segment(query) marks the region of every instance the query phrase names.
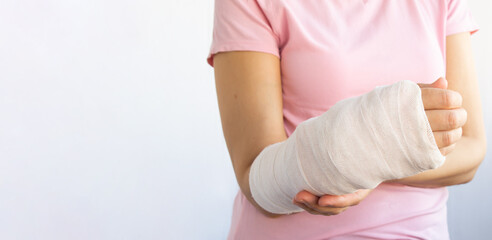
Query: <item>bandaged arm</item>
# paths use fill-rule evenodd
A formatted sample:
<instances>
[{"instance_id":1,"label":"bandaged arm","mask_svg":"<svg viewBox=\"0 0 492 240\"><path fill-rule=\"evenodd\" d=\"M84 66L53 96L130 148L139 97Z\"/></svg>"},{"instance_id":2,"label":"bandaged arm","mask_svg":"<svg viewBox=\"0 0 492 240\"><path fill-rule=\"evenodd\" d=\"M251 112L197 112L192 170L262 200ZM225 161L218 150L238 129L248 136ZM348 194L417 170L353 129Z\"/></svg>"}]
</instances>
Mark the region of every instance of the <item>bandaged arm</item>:
<instances>
[{"instance_id":1,"label":"bandaged arm","mask_svg":"<svg viewBox=\"0 0 492 240\"><path fill-rule=\"evenodd\" d=\"M359 189L372 189L385 180L402 178L441 166L445 159L438 149L424 109L419 85L411 81L404 80L391 85L377 87L372 91L357 97L348 98L338 102L322 115L311 118L299 124L293 133L286 140L272 144L264 148L253 162L250 170L249 183L253 199L265 210L277 214L288 214L304 210L293 204L292 200L299 191L306 190L318 196L326 194L337 195L352 193Z\"/></svg>"}]
</instances>

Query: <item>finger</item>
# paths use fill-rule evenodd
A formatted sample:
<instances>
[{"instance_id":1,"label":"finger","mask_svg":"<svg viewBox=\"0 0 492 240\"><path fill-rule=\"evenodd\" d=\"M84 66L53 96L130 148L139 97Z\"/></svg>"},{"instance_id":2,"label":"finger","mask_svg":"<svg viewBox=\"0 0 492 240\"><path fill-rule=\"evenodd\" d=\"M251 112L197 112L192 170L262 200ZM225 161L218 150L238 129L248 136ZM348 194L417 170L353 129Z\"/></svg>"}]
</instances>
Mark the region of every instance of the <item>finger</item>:
<instances>
[{"instance_id":1,"label":"finger","mask_svg":"<svg viewBox=\"0 0 492 240\"><path fill-rule=\"evenodd\" d=\"M319 197L307 191L303 190L304 191L299 192L294 199L294 201L296 205L313 214L317 214L329 216L338 214L344 211L346 208L345 206L340 208L320 206L318 203L319 201ZM324 195L327 196L332 196L330 195Z\"/></svg>"},{"instance_id":2,"label":"finger","mask_svg":"<svg viewBox=\"0 0 492 240\"><path fill-rule=\"evenodd\" d=\"M314 211L315 210L311 209L311 206L316 204L318 200L319 197L305 190L302 191L301 191L294 197L294 201L296 201L301 204L310 209L310 211Z\"/></svg>"},{"instance_id":3,"label":"finger","mask_svg":"<svg viewBox=\"0 0 492 240\"><path fill-rule=\"evenodd\" d=\"M343 207L339 208L333 207L327 207L321 206L316 203L311 203L305 202L307 203L303 203L312 211L318 213L322 215L330 216L332 215L336 215L346 210L349 207Z\"/></svg>"},{"instance_id":4,"label":"finger","mask_svg":"<svg viewBox=\"0 0 492 240\"><path fill-rule=\"evenodd\" d=\"M455 143L461 138L462 134L462 128L460 127L449 131L439 131L433 132L438 148L442 148L451 145Z\"/></svg>"},{"instance_id":5,"label":"finger","mask_svg":"<svg viewBox=\"0 0 492 240\"><path fill-rule=\"evenodd\" d=\"M418 85L422 88L438 88L447 89L448 83L446 79L442 77L441 77L434 82L430 84L418 83Z\"/></svg>"},{"instance_id":6,"label":"finger","mask_svg":"<svg viewBox=\"0 0 492 240\"><path fill-rule=\"evenodd\" d=\"M462 107L457 109L447 110L426 110L426 114L431 127L432 131L445 131L455 129L461 127L466 123L467 117L467 112Z\"/></svg>"},{"instance_id":7,"label":"finger","mask_svg":"<svg viewBox=\"0 0 492 240\"><path fill-rule=\"evenodd\" d=\"M341 208L355 205L358 201L357 197L359 196L354 193L350 194L342 195L322 195L318 201L320 206L326 207L337 208Z\"/></svg>"},{"instance_id":8,"label":"finger","mask_svg":"<svg viewBox=\"0 0 492 240\"><path fill-rule=\"evenodd\" d=\"M305 190L302 191L301 191L295 196L295 200L299 202L307 202L313 204L317 202L319 197Z\"/></svg>"},{"instance_id":9,"label":"finger","mask_svg":"<svg viewBox=\"0 0 492 240\"><path fill-rule=\"evenodd\" d=\"M423 88L421 90L423 105L426 110L437 109L450 109L457 108L461 107L462 103L462 96L458 92L450 90L435 88Z\"/></svg>"},{"instance_id":10,"label":"finger","mask_svg":"<svg viewBox=\"0 0 492 240\"><path fill-rule=\"evenodd\" d=\"M319 205L329 207L337 208L341 208L345 207L352 206L359 204L361 200L365 198L372 190L369 190L365 189L363 190L359 190L355 192L350 194L340 195L324 195L320 197L319 201Z\"/></svg>"},{"instance_id":11,"label":"finger","mask_svg":"<svg viewBox=\"0 0 492 240\"><path fill-rule=\"evenodd\" d=\"M293 203L303 209L307 212L314 215L320 215L322 214L312 209L305 204L301 202L298 202L294 200Z\"/></svg>"},{"instance_id":12,"label":"finger","mask_svg":"<svg viewBox=\"0 0 492 240\"><path fill-rule=\"evenodd\" d=\"M446 147L442 148L439 149L442 155L445 156L452 152L455 148L456 147L456 143L453 144Z\"/></svg>"}]
</instances>

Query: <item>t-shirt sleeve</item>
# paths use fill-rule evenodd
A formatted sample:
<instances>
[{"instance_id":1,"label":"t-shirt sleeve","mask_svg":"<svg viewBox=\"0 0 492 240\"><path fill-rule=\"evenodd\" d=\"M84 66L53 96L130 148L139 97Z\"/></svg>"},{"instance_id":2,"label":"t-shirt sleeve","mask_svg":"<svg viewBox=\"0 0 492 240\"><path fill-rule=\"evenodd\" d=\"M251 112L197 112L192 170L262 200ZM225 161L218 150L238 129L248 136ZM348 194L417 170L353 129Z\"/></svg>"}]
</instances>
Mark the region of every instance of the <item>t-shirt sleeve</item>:
<instances>
[{"instance_id":1,"label":"t-shirt sleeve","mask_svg":"<svg viewBox=\"0 0 492 240\"><path fill-rule=\"evenodd\" d=\"M467 0L448 0L447 11L446 32L446 36L457 33L466 32L470 32L471 35L478 31L479 27L472 15L468 4Z\"/></svg>"},{"instance_id":2,"label":"t-shirt sleeve","mask_svg":"<svg viewBox=\"0 0 492 240\"><path fill-rule=\"evenodd\" d=\"M213 67L213 58L214 54L224 51L256 51L268 53L275 55L280 58L279 53L279 43L278 36L273 30L265 14L265 9L261 7L257 0L215 0L213 34L212 41L207 58L208 64Z\"/></svg>"}]
</instances>

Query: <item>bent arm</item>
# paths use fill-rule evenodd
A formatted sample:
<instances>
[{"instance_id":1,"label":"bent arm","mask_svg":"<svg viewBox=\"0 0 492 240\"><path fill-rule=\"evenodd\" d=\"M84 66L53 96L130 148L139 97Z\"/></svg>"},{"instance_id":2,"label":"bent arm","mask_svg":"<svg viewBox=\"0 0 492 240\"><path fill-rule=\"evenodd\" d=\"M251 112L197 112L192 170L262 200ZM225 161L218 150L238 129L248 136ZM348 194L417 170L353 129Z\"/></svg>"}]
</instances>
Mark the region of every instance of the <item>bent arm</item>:
<instances>
[{"instance_id":1,"label":"bent arm","mask_svg":"<svg viewBox=\"0 0 492 240\"><path fill-rule=\"evenodd\" d=\"M280 62L279 58L271 54L249 51L220 52L213 57L217 97L223 131L237 181L242 192L249 201L260 211L268 217L278 217L282 215L270 213L262 209L252 198L249 182L249 171L254 160L265 147L274 143L283 141L287 138L284 128L282 106L282 93L280 71Z\"/></svg>"},{"instance_id":2,"label":"bent arm","mask_svg":"<svg viewBox=\"0 0 492 240\"><path fill-rule=\"evenodd\" d=\"M446 78L448 81L448 89L456 91L462 95L463 101L462 107L467 111L467 123L462 127L463 131L462 137L456 144L456 148L446 156L446 162L439 168L431 170L406 178L389 181L417 187L439 187L462 184L466 183L472 180L479 166L484 158L486 150L486 142L479 89L472 52L471 44L471 40L469 32L462 33L454 34L447 37L446 60Z\"/></svg>"},{"instance_id":3,"label":"bent arm","mask_svg":"<svg viewBox=\"0 0 492 240\"><path fill-rule=\"evenodd\" d=\"M247 68L249 61L241 61L241 58L230 57L218 71L216 75L219 104L225 137L239 184L243 192L258 209L277 214L289 214L304 210L292 202L298 192L306 190L319 196L324 194L339 195L353 193L362 188L371 189L386 179L393 179L411 176L423 171L436 168L442 164L444 160L433 140L420 97L420 87L415 83L407 80L376 88L368 93L339 101L327 111L320 115L306 120L299 124L288 139L278 126L283 126L281 90L278 83L265 78L262 73L269 73L276 67L262 68L268 64L254 68ZM381 127L383 125L390 125L402 131ZM364 157L364 164L360 163L360 158Z\"/></svg>"}]
</instances>

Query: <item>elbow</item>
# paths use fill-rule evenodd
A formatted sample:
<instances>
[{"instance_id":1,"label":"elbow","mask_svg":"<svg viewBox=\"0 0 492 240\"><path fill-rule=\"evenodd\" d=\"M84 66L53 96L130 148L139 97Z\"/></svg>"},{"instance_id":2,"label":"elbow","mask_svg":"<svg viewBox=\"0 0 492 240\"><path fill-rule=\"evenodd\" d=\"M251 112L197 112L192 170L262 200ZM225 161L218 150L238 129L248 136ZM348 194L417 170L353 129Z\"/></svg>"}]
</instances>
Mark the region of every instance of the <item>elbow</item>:
<instances>
[{"instance_id":1,"label":"elbow","mask_svg":"<svg viewBox=\"0 0 492 240\"><path fill-rule=\"evenodd\" d=\"M473 180L478 169L478 168L479 167L475 168L464 176L461 180L457 185L470 183Z\"/></svg>"},{"instance_id":2,"label":"elbow","mask_svg":"<svg viewBox=\"0 0 492 240\"><path fill-rule=\"evenodd\" d=\"M483 161L485 157L485 149L483 155L480 155L480 157L477 161L477 162L469 172L463 177L463 181L459 184L465 184L469 183L475 178L476 172L477 172L480 165Z\"/></svg>"},{"instance_id":3,"label":"elbow","mask_svg":"<svg viewBox=\"0 0 492 240\"><path fill-rule=\"evenodd\" d=\"M481 141L480 142L478 147L477 147L479 150L477 154L476 162L472 167L472 168L463 178L461 183L459 184L465 184L469 183L474 179L479 167L485 158L486 152L486 143L485 139Z\"/></svg>"}]
</instances>

